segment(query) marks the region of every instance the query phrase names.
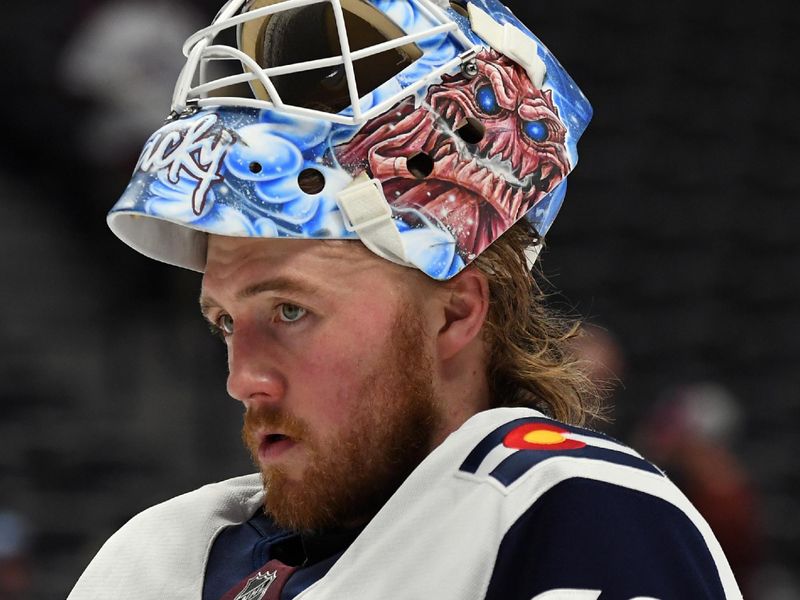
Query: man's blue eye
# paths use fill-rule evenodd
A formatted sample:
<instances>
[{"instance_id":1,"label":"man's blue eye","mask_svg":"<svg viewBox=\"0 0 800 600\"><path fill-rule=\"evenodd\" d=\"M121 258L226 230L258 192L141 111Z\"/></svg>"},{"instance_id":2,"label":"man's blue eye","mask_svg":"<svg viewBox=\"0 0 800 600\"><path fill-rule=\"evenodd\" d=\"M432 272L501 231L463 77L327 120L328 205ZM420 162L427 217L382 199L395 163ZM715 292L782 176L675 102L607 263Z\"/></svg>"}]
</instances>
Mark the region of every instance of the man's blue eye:
<instances>
[{"instance_id":1,"label":"man's blue eye","mask_svg":"<svg viewBox=\"0 0 800 600\"><path fill-rule=\"evenodd\" d=\"M233 319L230 315L222 313L216 320L215 326L221 335L226 336L232 335L234 331L234 324Z\"/></svg>"},{"instance_id":2,"label":"man's blue eye","mask_svg":"<svg viewBox=\"0 0 800 600\"><path fill-rule=\"evenodd\" d=\"M307 314L306 309L290 303L284 303L279 306L279 320L284 322L291 323L298 321Z\"/></svg>"},{"instance_id":3,"label":"man's blue eye","mask_svg":"<svg viewBox=\"0 0 800 600\"><path fill-rule=\"evenodd\" d=\"M491 85L487 85L478 89L476 93L476 102L483 112L488 115L496 115L500 110L495 93Z\"/></svg>"},{"instance_id":4,"label":"man's blue eye","mask_svg":"<svg viewBox=\"0 0 800 600\"><path fill-rule=\"evenodd\" d=\"M526 135L536 142L544 142L548 137L548 129L544 121L529 121L524 124L524 131Z\"/></svg>"}]
</instances>

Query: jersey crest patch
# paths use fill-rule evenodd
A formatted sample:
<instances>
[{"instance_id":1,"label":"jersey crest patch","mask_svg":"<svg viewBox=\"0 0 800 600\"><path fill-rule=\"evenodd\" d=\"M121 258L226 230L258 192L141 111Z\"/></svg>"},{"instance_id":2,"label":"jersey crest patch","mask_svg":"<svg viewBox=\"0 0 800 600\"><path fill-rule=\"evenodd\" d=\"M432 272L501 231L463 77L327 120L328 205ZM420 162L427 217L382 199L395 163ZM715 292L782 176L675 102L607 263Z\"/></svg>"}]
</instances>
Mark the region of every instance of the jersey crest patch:
<instances>
[{"instance_id":1,"label":"jersey crest patch","mask_svg":"<svg viewBox=\"0 0 800 600\"><path fill-rule=\"evenodd\" d=\"M268 571L264 573L259 572L248 580L243 590L236 596L234 600L261 600L264 596L272 584L277 578L277 571Z\"/></svg>"},{"instance_id":2,"label":"jersey crest patch","mask_svg":"<svg viewBox=\"0 0 800 600\"><path fill-rule=\"evenodd\" d=\"M504 424L493 431L477 444L460 466L459 471L473 475L493 478L506 487L512 484L539 463L556 457L563 456L602 461L631 467L659 475L663 475L661 471L628 447L601 433L539 417L529 417L514 420Z\"/></svg>"}]
</instances>

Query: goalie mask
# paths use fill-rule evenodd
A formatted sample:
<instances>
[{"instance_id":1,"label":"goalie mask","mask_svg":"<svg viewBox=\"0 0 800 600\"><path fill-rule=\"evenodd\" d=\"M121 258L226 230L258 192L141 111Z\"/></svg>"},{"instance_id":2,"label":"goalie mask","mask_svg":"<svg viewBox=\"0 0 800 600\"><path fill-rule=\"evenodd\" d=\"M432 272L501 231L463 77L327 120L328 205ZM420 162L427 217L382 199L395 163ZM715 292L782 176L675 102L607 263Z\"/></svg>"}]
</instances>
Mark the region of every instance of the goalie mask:
<instances>
[{"instance_id":1,"label":"goalie mask","mask_svg":"<svg viewBox=\"0 0 800 600\"><path fill-rule=\"evenodd\" d=\"M359 239L376 254L441 280L454 276L519 219L529 218L540 237L545 235L563 202L567 176L577 161L576 143L592 114L587 100L548 50L501 4L494 0L447 1L429 0L229 0L211 25L190 37L183 48L188 60L177 81L170 118L146 143L129 186L108 216L109 226L123 241L149 257L198 271L204 269L207 234L270 238Z\"/></svg>"}]
</instances>

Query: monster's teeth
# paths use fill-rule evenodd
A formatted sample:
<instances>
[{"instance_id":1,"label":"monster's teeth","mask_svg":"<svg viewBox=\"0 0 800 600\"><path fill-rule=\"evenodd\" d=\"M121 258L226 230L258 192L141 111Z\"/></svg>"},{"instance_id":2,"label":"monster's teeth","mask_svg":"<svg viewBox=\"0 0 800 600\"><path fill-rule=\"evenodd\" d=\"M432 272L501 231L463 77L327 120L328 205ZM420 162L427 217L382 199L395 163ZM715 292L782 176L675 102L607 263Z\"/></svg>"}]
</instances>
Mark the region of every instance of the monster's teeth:
<instances>
[{"instance_id":1,"label":"monster's teeth","mask_svg":"<svg viewBox=\"0 0 800 600\"><path fill-rule=\"evenodd\" d=\"M535 200L535 196L536 195L532 196L522 190L517 190L515 197L515 206L517 207L517 211L524 210L529 209L533 204Z\"/></svg>"},{"instance_id":2,"label":"monster's teeth","mask_svg":"<svg viewBox=\"0 0 800 600\"><path fill-rule=\"evenodd\" d=\"M547 192L549 185L548 173L553 169L546 168L546 165L542 164L539 168L538 173L538 178L536 184L537 189Z\"/></svg>"},{"instance_id":3,"label":"monster's teeth","mask_svg":"<svg viewBox=\"0 0 800 600\"><path fill-rule=\"evenodd\" d=\"M439 146L443 145L444 138L436 129L432 129L422 146L425 152L432 154L438 151Z\"/></svg>"},{"instance_id":4,"label":"monster's teeth","mask_svg":"<svg viewBox=\"0 0 800 600\"><path fill-rule=\"evenodd\" d=\"M508 144L503 148L502 153L502 159L506 161L510 161L509 160L513 151L513 146L512 144Z\"/></svg>"},{"instance_id":5,"label":"monster's teeth","mask_svg":"<svg viewBox=\"0 0 800 600\"><path fill-rule=\"evenodd\" d=\"M453 122L452 119L454 112L455 114L456 108L454 104L448 104L447 108L445 112L445 119L447 122L451 127Z\"/></svg>"},{"instance_id":6,"label":"monster's teeth","mask_svg":"<svg viewBox=\"0 0 800 600\"><path fill-rule=\"evenodd\" d=\"M517 145L512 153L510 160L513 168L516 172L523 173L527 173L531 171L535 168L535 161L538 159L534 153L529 153L524 151L523 144Z\"/></svg>"},{"instance_id":7,"label":"monster's teeth","mask_svg":"<svg viewBox=\"0 0 800 600\"><path fill-rule=\"evenodd\" d=\"M499 136L493 140L492 148L493 152L493 156L498 157L498 160L505 160L507 155L510 144L508 140L503 136Z\"/></svg>"},{"instance_id":8,"label":"monster's teeth","mask_svg":"<svg viewBox=\"0 0 800 600\"><path fill-rule=\"evenodd\" d=\"M443 164L442 172L446 177L448 179L458 180L459 174L462 170L461 164L456 160L451 161L446 159L446 160Z\"/></svg>"},{"instance_id":9,"label":"monster's teeth","mask_svg":"<svg viewBox=\"0 0 800 600\"><path fill-rule=\"evenodd\" d=\"M434 159L434 164L435 172L445 174L451 172L454 167L454 163L456 159L454 154L444 153L440 159Z\"/></svg>"},{"instance_id":10,"label":"monster's teeth","mask_svg":"<svg viewBox=\"0 0 800 600\"><path fill-rule=\"evenodd\" d=\"M457 180L461 180L465 181L472 178L472 163L459 163L457 162L453 171L454 178Z\"/></svg>"},{"instance_id":11,"label":"monster's teeth","mask_svg":"<svg viewBox=\"0 0 800 600\"><path fill-rule=\"evenodd\" d=\"M511 200L516 211L520 209L519 208L522 204L527 196L530 188L523 185L523 186L512 189L512 198Z\"/></svg>"},{"instance_id":12,"label":"monster's teeth","mask_svg":"<svg viewBox=\"0 0 800 600\"><path fill-rule=\"evenodd\" d=\"M524 192L520 189L517 189L512 192L511 200L513 212L512 214L521 216L521 214L525 196Z\"/></svg>"},{"instance_id":13,"label":"monster's teeth","mask_svg":"<svg viewBox=\"0 0 800 600\"><path fill-rule=\"evenodd\" d=\"M494 173L489 172L483 183L484 194L488 196L493 195L497 195L501 189L502 190L508 187L503 180Z\"/></svg>"},{"instance_id":14,"label":"monster's teeth","mask_svg":"<svg viewBox=\"0 0 800 600\"><path fill-rule=\"evenodd\" d=\"M455 175L459 172L463 172L467 164L458 153L454 153L450 155L451 163L449 167L452 171L452 175L456 176Z\"/></svg>"},{"instance_id":15,"label":"monster's teeth","mask_svg":"<svg viewBox=\"0 0 800 600\"><path fill-rule=\"evenodd\" d=\"M434 161L440 160L447 156L454 154L452 144L445 142L440 146L436 149L432 157Z\"/></svg>"},{"instance_id":16,"label":"monster's teeth","mask_svg":"<svg viewBox=\"0 0 800 600\"><path fill-rule=\"evenodd\" d=\"M514 215L518 214L522 201L522 190L518 189L513 191L510 201L511 205L511 209L510 214Z\"/></svg>"},{"instance_id":17,"label":"monster's teeth","mask_svg":"<svg viewBox=\"0 0 800 600\"><path fill-rule=\"evenodd\" d=\"M544 163L541 167L540 174L540 180L544 180L544 179L548 178L555 168L552 164L548 163Z\"/></svg>"},{"instance_id":18,"label":"monster's teeth","mask_svg":"<svg viewBox=\"0 0 800 600\"><path fill-rule=\"evenodd\" d=\"M456 124L460 111L459 107L454 103L448 105L446 112L445 118L449 127L454 128Z\"/></svg>"},{"instance_id":19,"label":"monster's teeth","mask_svg":"<svg viewBox=\"0 0 800 600\"><path fill-rule=\"evenodd\" d=\"M451 104L447 104L444 109L444 110L438 113L439 117L443 123L445 126L448 122L448 115L451 110L452 110L452 106Z\"/></svg>"},{"instance_id":20,"label":"monster's teeth","mask_svg":"<svg viewBox=\"0 0 800 600\"><path fill-rule=\"evenodd\" d=\"M475 167L470 174L468 178L481 193L484 193L484 189L486 181L487 169L476 163Z\"/></svg>"},{"instance_id":21,"label":"monster's teeth","mask_svg":"<svg viewBox=\"0 0 800 600\"><path fill-rule=\"evenodd\" d=\"M512 194L513 196L512 188L507 186L503 194L502 205L508 209L513 207L511 207Z\"/></svg>"}]
</instances>

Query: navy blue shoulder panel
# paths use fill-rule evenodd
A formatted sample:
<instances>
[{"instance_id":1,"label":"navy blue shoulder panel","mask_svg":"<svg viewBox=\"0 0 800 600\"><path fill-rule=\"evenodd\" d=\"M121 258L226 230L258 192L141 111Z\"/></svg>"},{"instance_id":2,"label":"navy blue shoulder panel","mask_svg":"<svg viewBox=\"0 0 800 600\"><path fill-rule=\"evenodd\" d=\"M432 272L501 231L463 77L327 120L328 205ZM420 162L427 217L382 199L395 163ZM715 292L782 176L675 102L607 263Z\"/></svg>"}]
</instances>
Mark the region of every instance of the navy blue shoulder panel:
<instances>
[{"instance_id":1,"label":"navy blue shoulder panel","mask_svg":"<svg viewBox=\"0 0 800 600\"><path fill-rule=\"evenodd\" d=\"M485 600L529 600L546 591L561 589L600 590L599 600L628 600L641 596L669 600L723 600L725 596L715 563L700 532L683 512L667 501L635 490L604 482L575 477L556 485L531 506L506 533L499 550Z\"/></svg>"}]
</instances>

